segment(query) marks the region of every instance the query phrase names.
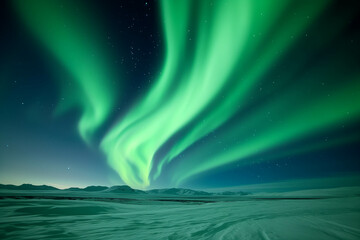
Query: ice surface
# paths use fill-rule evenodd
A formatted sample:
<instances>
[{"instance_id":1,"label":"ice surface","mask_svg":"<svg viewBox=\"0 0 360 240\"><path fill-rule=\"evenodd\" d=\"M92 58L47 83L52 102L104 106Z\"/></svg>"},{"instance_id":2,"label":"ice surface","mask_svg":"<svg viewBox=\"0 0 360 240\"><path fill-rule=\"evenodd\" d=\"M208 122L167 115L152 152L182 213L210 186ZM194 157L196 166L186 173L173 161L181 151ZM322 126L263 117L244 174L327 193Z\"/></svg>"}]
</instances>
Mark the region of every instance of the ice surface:
<instances>
[{"instance_id":1,"label":"ice surface","mask_svg":"<svg viewBox=\"0 0 360 240\"><path fill-rule=\"evenodd\" d=\"M272 194L268 193L243 196L176 196L156 194L133 194L93 192L51 191L22 191L0 190L0 239L142 239L280 239L289 240L296 239L303 240L360 239L360 201L359 188L346 188L311 190L299 192Z\"/></svg>"}]
</instances>

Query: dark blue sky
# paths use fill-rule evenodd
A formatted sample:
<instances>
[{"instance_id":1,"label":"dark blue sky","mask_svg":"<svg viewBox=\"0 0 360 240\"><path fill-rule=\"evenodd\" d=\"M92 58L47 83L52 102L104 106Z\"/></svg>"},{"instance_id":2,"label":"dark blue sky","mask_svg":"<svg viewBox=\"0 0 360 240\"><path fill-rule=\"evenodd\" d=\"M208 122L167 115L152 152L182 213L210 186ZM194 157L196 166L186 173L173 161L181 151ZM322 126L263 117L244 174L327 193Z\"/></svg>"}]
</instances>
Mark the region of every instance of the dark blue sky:
<instances>
[{"instance_id":1,"label":"dark blue sky","mask_svg":"<svg viewBox=\"0 0 360 240\"><path fill-rule=\"evenodd\" d=\"M332 102L340 102L335 108L348 108L349 100L342 102L341 89L349 86L348 95L360 96L359 87L360 26L359 5L356 1L330 1L313 18L279 58L273 61L245 100L246 104L216 127L208 131L164 165L160 177L155 177L157 168L179 142L201 122L222 106L222 102L230 96L237 76L242 76L241 66L236 67L224 88L195 118L180 127L157 148L151 160L151 169L149 173L150 187L171 187L176 185L201 188L233 186L295 179L358 175L360 171L360 138L359 103L353 101L351 120L341 115L328 125L332 118L331 101L327 104L325 95L341 96ZM1 34L0 99L0 182L16 184L28 183L53 185L60 187L133 183L130 171L122 172L122 160L112 165L108 163L109 156L99 146L107 134L128 115L141 109L139 104L155 86L164 70L167 43L160 1L77 1L72 5L67 1L57 1L66 7L73 6L75 10L85 12L83 21L95 22L101 31L99 37L103 50L109 52L110 67L122 77L110 80L121 86L114 91L119 93L108 116L92 135L90 142L86 143L78 132L78 122L82 115L81 107L71 108L57 115L57 107L70 98L61 91L61 78L75 78L64 64L51 53L25 23L14 5L9 1L0 2ZM242 63L246 69L261 62L262 55L281 31L281 25L301 14L302 9L311 9L311 1L297 2L287 6L267 35L262 37L258 50ZM227 160L227 154L241 152L247 142L267 131L271 132L277 125L271 121L284 121L283 125L297 123L282 130L257 139L255 143L259 146L270 138L278 141L277 135L287 136L286 132L305 126L299 137L290 138L272 146L271 142L253 153L237 159ZM181 92L182 74L186 75L192 65L189 60L200 46L188 44L178 66L176 80L161 103L171 102L172 97ZM212 2L201 1L190 9L190 16L188 42L197 38L202 29L194 27L202 6ZM276 111L275 99L281 95L279 106L292 105L289 109L282 109L271 119L264 117L264 121L257 119L269 114L260 112L271 102L270 109ZM143 129L139 128L130 138L148 143L160 137L139 134ZM247 119L253 117L258 123L238 134L236 129ZM169 118L163 127L179 120L172 120L171 116L179 111L175 104L174 112L161 118ZM320 104L319 110L310 116L306 111L313 105ZM318 127L305 124L322 118ZM294 110L297 120L285 120ZM194 94L208 94L209 90L194 90ZM186 170L193 171L183 182L179 176L186 176ZM293 89L298 89L292 97L286 97ZM74 97L82 95L73 88ZM141 168L132 172L141 176ZM331 86L326 90L319 90L321 86ZM214 18L214 24L224 22ZM149 129L156 124L149 121ZM297 27L291 25L287 31ZM244 142L237 145L239 138ZM234 108L241 102L234 102ZM251 33L246 39L254 37ZM279 85L273 87L275 80ZM184 109L184 115L190 111ZM216 164L211 168L212 161Z\"/></svg>"}]
</instances>

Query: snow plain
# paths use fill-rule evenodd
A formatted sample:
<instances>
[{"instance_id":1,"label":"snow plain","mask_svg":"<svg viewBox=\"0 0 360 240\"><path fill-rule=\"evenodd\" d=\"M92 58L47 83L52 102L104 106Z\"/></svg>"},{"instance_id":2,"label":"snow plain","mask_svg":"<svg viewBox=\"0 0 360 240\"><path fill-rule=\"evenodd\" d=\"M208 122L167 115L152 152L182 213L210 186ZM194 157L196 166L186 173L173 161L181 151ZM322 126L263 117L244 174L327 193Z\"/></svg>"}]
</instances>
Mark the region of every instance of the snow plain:
<instances>
[{"instance_id":1,"label":"snow plain","mask_svg":"<svg viewBox=\"0 0 360 240\"><path fill-rule=\"evenodd\" d=\"M0 239L138 239L257 239L261 240L278 239L290 240L295 239L304 240L308 239L321 240L343 239L354 240L360 239L360 189L356 187L280 193L252 194L244 196L176 196L156 194L141 194L79 193L67 191L35 191L29 192L4 190L0 191Z\"/></svg>"}]
</instances>

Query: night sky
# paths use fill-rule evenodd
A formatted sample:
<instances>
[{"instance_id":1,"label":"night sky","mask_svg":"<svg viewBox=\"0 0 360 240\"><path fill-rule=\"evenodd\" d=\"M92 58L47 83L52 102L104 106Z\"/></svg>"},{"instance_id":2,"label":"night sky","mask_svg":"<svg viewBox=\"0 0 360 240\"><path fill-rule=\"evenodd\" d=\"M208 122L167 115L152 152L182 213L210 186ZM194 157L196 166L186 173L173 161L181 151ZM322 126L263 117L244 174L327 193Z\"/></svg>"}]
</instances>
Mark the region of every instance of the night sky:
<instances>
[{"instance_id":1,"label":"night sky","mask_svg":"<svg viewBox=\"0 0 360 240\"><path fill-rule=\"evenodd\" d=\"M176 187L211 188L302 179L355 176L360 174L360 7L358 1L227 0L97 1L79 1L16 0L0 2L1 33L0 96L0 182L15 184L27 183L52 185L58 187L126 184L135 188Z\"/></svg>"}]
</instances>

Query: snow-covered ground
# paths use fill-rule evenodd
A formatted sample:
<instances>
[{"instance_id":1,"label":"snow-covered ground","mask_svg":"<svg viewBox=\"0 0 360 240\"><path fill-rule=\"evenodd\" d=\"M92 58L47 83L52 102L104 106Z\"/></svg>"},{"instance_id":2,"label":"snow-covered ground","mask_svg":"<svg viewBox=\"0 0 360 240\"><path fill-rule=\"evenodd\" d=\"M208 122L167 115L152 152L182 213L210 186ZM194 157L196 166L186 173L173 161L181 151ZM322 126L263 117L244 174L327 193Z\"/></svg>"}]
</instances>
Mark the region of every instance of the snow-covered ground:
<instances>
[{"instance_id":1,"label":"snow-covered ground","mask_svg":"<svg viewBox=\"0 0 360 240\"><path fill-rule=\"evenodd\" d=\"M0 197L0 239L140 239L281 239L288 240L297 239L301 240L312 239L316 240L327 239L360 239L360 203L359 188L336 189L310 190L304 192L284 193L271 195L270 193L245 196L205 196L193 197L145 195L107 195L103 193L93 193L69 200L69 196L77 194L67 192L57 193L41 192L22 194L18 191L18 196L12 192L13 197L3 197L10 195L2 190ZM35 195L35 198L21 198L22 195ZM59 199L59 195L66 196ZM116 196L122 198L117 201Z\"/></svg>"}]
</instances>

